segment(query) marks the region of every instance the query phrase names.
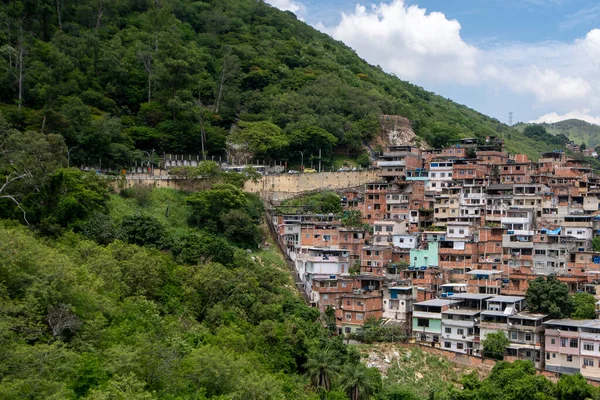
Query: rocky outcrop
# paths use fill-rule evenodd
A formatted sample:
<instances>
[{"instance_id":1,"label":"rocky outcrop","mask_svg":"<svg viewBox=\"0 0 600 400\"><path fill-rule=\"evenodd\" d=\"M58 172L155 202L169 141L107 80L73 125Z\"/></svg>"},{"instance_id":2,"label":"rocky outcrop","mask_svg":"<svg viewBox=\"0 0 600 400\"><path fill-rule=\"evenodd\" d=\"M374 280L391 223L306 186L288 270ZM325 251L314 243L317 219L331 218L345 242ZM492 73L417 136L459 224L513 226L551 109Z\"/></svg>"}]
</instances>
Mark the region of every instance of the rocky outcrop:
<instances>
[{"instance_id":1,"label":"rocky outcrop","mask_svg":"<svg viewBox=\"0 0 600 400\"><path fill-rule=\"evenodd\" d=\"M404 117L397 115L387 115L385 114L380 117L381 128L381 132L378 144L383 147L388 146L396 146L409 145L418 147L422 149L430 149L426 142L425 142L415 134L412 128L412 124L410 120Z\"/></svg>"}]
</instances>

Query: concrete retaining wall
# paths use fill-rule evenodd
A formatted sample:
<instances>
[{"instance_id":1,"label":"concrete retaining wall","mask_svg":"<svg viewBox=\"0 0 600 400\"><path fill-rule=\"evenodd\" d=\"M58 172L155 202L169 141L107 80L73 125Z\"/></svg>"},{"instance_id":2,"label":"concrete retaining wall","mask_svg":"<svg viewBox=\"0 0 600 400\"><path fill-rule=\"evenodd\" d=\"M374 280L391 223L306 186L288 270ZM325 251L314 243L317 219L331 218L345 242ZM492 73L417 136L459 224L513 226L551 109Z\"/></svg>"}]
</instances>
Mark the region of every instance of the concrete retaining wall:
<instances>
[{"instance_id":1,"label":"concrete retaining wall","mask_svg":"<svg viewBox=\"0 0 600 400\"><path fill-rule=\"evenodd\" d=\"M356 187L379 180L376 172L371 170L366 171L344 172L336 172L293 174L267 175L256 182L248 181L244 186L244 191L258 194L265 200L282 201L297 196L303 193L329 189L334 190ZM114 177L113 186L117 191L137 186L151 186L159 188L169 188L190 191L202 189L194 181L178 179L161 174L160 176L137 175L122 177Z\"/></svg>"},{"instance_id":2,"label":"concrete retaining wall","mask_svg":"<svg viewBox=\"0 0 600 400\"><path fill-rule=\"evenodd\" d=\"M296 196L301 193L329 189L334 190L355 187L379 180L376 171L366 170L367 171L344 172L335 172L273 175L264 176L257 182L247 181L244 187L245 191L258 194L264 199L278 201L285 200Z\"/></svg>"}]
</instances>

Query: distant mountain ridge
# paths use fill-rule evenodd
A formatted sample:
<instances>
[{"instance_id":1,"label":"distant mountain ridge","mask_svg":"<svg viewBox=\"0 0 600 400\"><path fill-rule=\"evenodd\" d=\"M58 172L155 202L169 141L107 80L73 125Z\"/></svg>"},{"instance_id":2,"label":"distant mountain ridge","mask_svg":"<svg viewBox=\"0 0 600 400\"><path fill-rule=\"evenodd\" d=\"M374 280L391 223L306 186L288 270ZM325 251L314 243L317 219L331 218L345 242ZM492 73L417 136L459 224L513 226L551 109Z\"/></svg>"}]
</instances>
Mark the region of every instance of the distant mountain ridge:
<instances>
[{"instance_id":1,"label":"distant mountain ridge","mask_svg":"<svg viewBox=\"0 0 600 400\"><path fill-rule=\"evenodd\" d=\"M577 119L570 119L552 123L546 123L538 124L545 127L548 132L554 135L563 134L578 145L584 143L588 147L597 147L600 143L600 126ZM526 126L535 124L523 123L515 126L516 129L522 132Z\"/></svg>"}]
</instances>

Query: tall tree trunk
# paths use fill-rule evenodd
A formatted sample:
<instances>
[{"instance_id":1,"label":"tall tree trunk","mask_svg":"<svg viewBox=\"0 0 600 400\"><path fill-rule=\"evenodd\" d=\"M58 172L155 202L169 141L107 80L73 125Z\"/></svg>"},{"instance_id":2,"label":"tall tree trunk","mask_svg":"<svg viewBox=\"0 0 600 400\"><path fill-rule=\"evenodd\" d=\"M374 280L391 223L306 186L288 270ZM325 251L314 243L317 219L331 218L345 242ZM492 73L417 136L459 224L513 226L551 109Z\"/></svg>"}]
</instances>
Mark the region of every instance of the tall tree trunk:
<instances>
[{"instance_id":1,"label":"tall tree trunk","mask_svg":"<svg viewBox=\"0 0 600 400\"><path fill-rule=\"evenodd\" d=\"M100 0L99 8L97 16L96 25L95 30L98 31L100 26L102 15L103 17L103 8L104 0Z\"/></svg>"},{"instance_id":2,"label":"tall tree trunk","mask_svg":"<svg viewBox=\"0 0 600 400\"><path fill-rule=\"evenodd\" d=\"M225 80L225 73L226 65L225 62L222 68L222 71L219 89L215 109L215 114L219 114L220 102L221 98L224 84Z\"/></svg>"},{"instance_id":3,"label":"tall tree trunk","mask_svg":"<svg viewBox=\"0 0 600 400\"><path fill-rule=\"evenodd\" d=\"M148 103L152 102L151 101L152 87L151 83L152 81L152 74L153 68L152 61L152 55L149 53L145 53L145 54L140 51L138 54L139 58L140 58L144 65L144 67L148 75Z\"/></svg>"},{"instance_id":4,"label":"tall tree trunk","mask_svg":"<svg viewBox=\"0 0 600 400\"><path fill-rule=\"evenodd\" d=\"M61 14L60 1L62 0L56 0L57 17L58 17L59 30L63 31L62 30L62 21Z\"/></svg>"},{"instance_id":5,"label":"tall tree trunk","mask_svg":"<svg viewBox=\"0 0 600 400\"><path fill-rule=\"evenodd\" d=\"M20 47L19 52L19 68L18 89L18 106L19 110L22 106L23 88L23 49L24 48Z\"/></svg>"},{"instance_id":6,"label":"tall tree trunk","mask_svg":"<svg viewBox=\"0 0 600 400\"><path fill-rule=\"evenodd\" d=\"M203 161L206 161L205 140L206 141L204 122L204 119L202 114L203 106L201 98L201 94L199 90L198 106L199 104L200 110L199 115L199 119L201 131L201 148L203 159Z\"/></svg>"},{"instance_id":7,"label":"tall tree trunk","mask_svg":"<svg viewBox=\"0 0 600 400\"><path fill-rule=\"evenodd\" d=\"M22 20L19 29L19 33L18 56L18 108L20 109L22 106L23 93L24 65L24 49L23 26L23 22Z\"/></svg>"}]
</instances>

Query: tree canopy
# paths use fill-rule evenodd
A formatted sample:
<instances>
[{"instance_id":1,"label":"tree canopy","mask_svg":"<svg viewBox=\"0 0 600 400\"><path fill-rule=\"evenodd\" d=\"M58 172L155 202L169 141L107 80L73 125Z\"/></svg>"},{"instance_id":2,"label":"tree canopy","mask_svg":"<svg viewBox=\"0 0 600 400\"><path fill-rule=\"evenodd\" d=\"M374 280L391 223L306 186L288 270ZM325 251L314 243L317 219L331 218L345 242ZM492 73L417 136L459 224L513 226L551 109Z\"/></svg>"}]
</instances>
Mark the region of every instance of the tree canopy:
<instances>
[{"instance_id":1,"label":"tree canopy","mask_svg":"<svg viewBox=\"0 0 600 400\"><path fill-rule=\"evenodd\" d=\"M539 277L530 282L526 294L527 305L531 311L548 314L550 318L562 318L567 317L571 314L573 306L569 294L569 290L568 285L561 283L555 276L551 275L547 277Z\"/></svg>"}]
</instances>

